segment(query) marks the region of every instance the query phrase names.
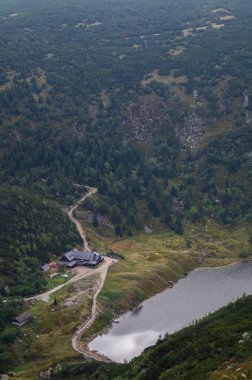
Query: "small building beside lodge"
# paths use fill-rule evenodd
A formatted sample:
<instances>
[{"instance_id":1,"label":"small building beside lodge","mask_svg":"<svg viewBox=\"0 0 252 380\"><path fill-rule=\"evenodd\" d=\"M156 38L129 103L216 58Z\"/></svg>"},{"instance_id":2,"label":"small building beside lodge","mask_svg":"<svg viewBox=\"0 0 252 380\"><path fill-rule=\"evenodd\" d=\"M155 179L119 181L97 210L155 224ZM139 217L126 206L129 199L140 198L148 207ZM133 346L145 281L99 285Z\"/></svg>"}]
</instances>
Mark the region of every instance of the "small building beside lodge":
<instances>
[{"instance_id":1,"label":"small building beside lodge","mask_svg":"<svg viewBox=\"0 0 252 380\"><path fill-rule=\"evenodd\" d=\"M64 254L64 255L59 261L59 265L65 265L69 268L74 268L72 267L80 266L95 267L105 259L102 256L96 252L82 252L75 248L75 249L72 250Z\"/></svg>"},{"instance_id":2,"label":"small building beside lodge","mask_svg":"<svg viewBox=\"0 0 252 380\"><path fill-rule=\"evenodd\" d=\"M15 325L19 326L19 327L24 325L27 321L33 318L33 314L29 312L24 312L22 313L15 318L13 319L12 323Z\"/></svg>"},{"instance_id":3,"label":"small building beside lodge","mask_svg":"<svg viewBox=\"0 0 252 380\"><path fill-rule=\"evenodd\" d=\"M45 273L48 273L51 269L50 265L48 264L43 264L45 265L41 266L41 270Z\"/></svg>"}]
</instances>

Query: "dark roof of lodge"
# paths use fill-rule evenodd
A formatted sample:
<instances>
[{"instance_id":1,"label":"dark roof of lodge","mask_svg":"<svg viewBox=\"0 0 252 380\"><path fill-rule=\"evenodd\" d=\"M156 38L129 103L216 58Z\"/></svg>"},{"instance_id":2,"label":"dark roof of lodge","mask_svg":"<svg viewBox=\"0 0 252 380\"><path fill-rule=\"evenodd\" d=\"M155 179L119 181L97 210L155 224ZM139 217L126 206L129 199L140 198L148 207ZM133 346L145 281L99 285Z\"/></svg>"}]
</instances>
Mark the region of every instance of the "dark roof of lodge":
<instances>
[{"instance_id":1,"label":"dark roof of lodge","mask_svg":"<svg viewBox=\"0 0 252 380\"><path fill-rule=\"evenodd\" d=\"M91 252L76 252L75 255L75 259L89 261L93 258L94 254Z\"/></svg>"},{"instance_id":2,"label":"dark roof of lodge","mask_svg":"<svg viewBox=\"0 0 252 380\"><path fill-rule=\"evenodd\" d=\"M97 260L92 261L88 262L89 265L97 265Z\"/></svg>"},{"instance_id":3,"label":"dark roof of lodge","mask_svg":"<svg viewBox=\"0 0 252 380\"><path fill-rule=\"evenodd\" d=\"M69 267L72 267L76 265L78 262L77 260L73 260L67 263L68 268Z\"/></svg>"},{"instance_id":4,"label":"dark roof of lodge","mask_svg":"<svg viewBox=\"0 0 252 380\"><path fill-rule=\"evenodd\" d=\"M95 263L99 260L100 256L98 253L94 252L81 252L77 249L76 248L64 254L64 256L59 260L62 261L63 261L67 260L69 262L68 267L70 263L72 264L71 266L76 264L78 261L82 261Z\"/></svg>"},{"instance_id":5,"label":"dark roof of lodge","mask_svg":"<svg viewBox=\"0 0 252 380\"><path fill-rule=\"evenodd\" d=\"M13 321L20 323L22 323L33 317L33 314L29 312L24 312L22 313L13 319Z\"/></svg>"},{"instance_id":6,"label":"dark roof of lodge","mask_svg":"<svg viewBox=\"0 0 252 380\"><path fill-rule=\"evenodd\" d=\"M74 258L75 260L75 255L74 250L72 251L70 251L66 253L64 253L66 254L62 257L65 258L69 261L73 260Z\"/></svg>"}]
</instances>

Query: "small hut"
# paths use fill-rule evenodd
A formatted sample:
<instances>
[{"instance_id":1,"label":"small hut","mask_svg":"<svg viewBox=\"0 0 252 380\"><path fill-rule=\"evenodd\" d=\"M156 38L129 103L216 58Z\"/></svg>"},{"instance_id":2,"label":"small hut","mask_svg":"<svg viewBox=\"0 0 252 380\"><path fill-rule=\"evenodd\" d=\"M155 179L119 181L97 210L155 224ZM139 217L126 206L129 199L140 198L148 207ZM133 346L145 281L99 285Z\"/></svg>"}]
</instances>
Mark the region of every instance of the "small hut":
<instances>
[{"instance_id":1,"label":"small hut","mask_svg":"<svg viewBox=\"0 0 252 380\"><path fill-rule=\"evenodd\" d=\"M51 268L49 264L43 264L45 265L41 266L41 268L44 273L48 273L49 272Z\"/></svg>"},{"instance_id":2,"label":"small hut","mask_svg":"<svg viewBox=\"0 0 252 380\"><path fill-rule=\"evenodd\" d=\"M29 312L24 312L22 313L15 318L13 319L12 323L15 325L19 326L19 327L24 325L26 322L32 318L33 318L33 314Z\"/></svg>"}]
</instances>

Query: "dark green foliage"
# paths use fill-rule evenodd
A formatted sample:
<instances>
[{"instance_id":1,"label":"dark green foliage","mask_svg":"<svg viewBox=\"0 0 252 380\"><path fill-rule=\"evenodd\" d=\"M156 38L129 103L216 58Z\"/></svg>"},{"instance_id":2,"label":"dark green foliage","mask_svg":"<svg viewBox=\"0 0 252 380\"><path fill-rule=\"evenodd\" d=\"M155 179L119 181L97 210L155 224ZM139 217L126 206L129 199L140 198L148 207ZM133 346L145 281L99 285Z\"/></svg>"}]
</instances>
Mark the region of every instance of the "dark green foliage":
<instances>
[{"instance_id":1,"label":"dark green foliage","mask_svg":"<svg viewBox=\"0 0 252 380\"><path fill-rule=\"evenodd\" d=\"M55 380L70 378L74 380L88 379L113 380L111 379L140 380L152 380L156 379L165 380L205 380L209 378L210 373L216 370L221 365L228 360L243 361L251 356L252 342L252 296L242 298L235 302L206 317L197 323L163 339L158 341L156 345L145 350L139 357L132 360L130 364L125 365L109 364L93 364L65 365L60 375L55 377ZM248 337L244 340L241 335L248 332ZM243 339L243 343L238 342Z\"/></svg>"},{"instance_id":2,"label":"dark green foliage","mask_svg":"<svg viewBox=\"0 0 252 380\"><path fill-rule=\"evenodd\" d=\"M10 299L7 301L0 298L0 372L3 373L12 367L15 361L14 356L12 352L12 345L18 337L19 333L18 328L10 325L10 323L12 320L18 313L20 309L17 300L14 301Z\"/></svg>"},{"instance_id":3,"label":"dark green foliage","mask_svg":"<svg viewBox=\"0 0 252 380\"><path fill-rule=\"evenodd\" d=\"M212 217L225 224L234 224L243 217L251 222L251 129L252 91L251 60L252 8L250 0L158 0L42 0L9 0L0 3L0 171L0 295L17 297L40 292L45 284L40 267L53 255L58 255L79 241L76 231L52 200L68 206L83 193L83 188L75 184L95 186L99 189L98 196L87 201L83 207L94 213L93 228L99 228L99 215L104 216L113 224L116 236L130 235L154 220L182 235L187 219L196 223ZM228 346L238 358L246 357L246 345L237 348L227 327L223 326L227 340L216 330L210 343L202 321L202 340L193 327L164 341L128 366L88 364L83 378L132 378L156 379L162 371L164 379L205 379L205 374L231 355ZM195 151L191 148L184 130L187 118L195 111L205 122ZM151 78L151 72L157 69L161 75L175 78L178 83L165 84L154 81L143 87L140 80ZM2 303L0 310L0 327L4 327L14 314L14 306ZM11 353L7 350L0 350L0 372L7 370L12 363ZM234 19L224 22L225 28L213 29L212 23L223 23L219 17L228 14L235 15ZM9 330L0 337L5 344L15 339L15 331ZM81 366L64 370L69 378L81 372ZM183 38L183 30L192 28L193 35ZM242 105L245 93L251 99L246 107ZM171 55L171 50L181 48L181 54ZM236 332L236 327L224 312L224 316ZM198 92L198 102L192 99L194 89ZM195 341L189 342L188 331L195 336ZM180 76L186 76L188 81L179 84ZM247 251L241 253L241 259L249 256ZM212 10L224 7L220 14ZM207 30L197 29L207 26Z\"/></svg>"},{"instance_id":4,"label":"dark green foliage","mask_svg":"<svg viewBox=\"0 0 252 380\"><path fill-rule=\"evenodd\" d=\"M204 214L215 217L224 223L232 224L241 216L247 213L251 205L251 179L247 174L252 169L251 160L249 155L252 144L252 135L250 127L243 127L227 136L224 135L212 140L204 150L200 154L201 165L200 170L202 177L201 185L203 194L205 193L203 204Z\"/></svg>"},{"instance_id":5,"label":"dark green foliage","mask_svg":"<svg viewBox=\"0 0 252 380\"><path fill-rule=\"evenodd\" d=\"M249 205L247 173L249 162L244 155L249 145L248 134L244 126L247 122L246 109L242 105L244 93L251 95L251 73L249 69L251 50L251 5L249 1L223 0L223 8L236 17L219 30L209 27L206 32L195 29L220 22L220 14L211 12L220 6L218 1L205 1L203 8L201 0L185 2L141 0L111 1L100 0L46 1L39 5L29 0L2 3L0 8L1 58L0 80L1 160L0 179L12 185L24 187L37 193L69 204L80 195L80 189L73 184L78 183L96 186L104 197L102 210L94 210L112 220L117 235L130 234L136 229L141 230L148 219L157 218L179 233L183 232L181 221L188 216L194 223L205 216L215 217L225 223L233 223L246 213ZM192 107L174 95L174 86L153 81L144 87L140 81L155 69L159 69L159 75L187 76L189 82L176 86L191 96L195 88L204 107L193 106L211 127L218 117L224 124L226 116L231 115L239 131L227 137L226 132L209 142L206 155L182 154L185 149L178 136ZM225 186L221 183L221 201L218 194L219 180L216 171L224 168L232 178ZM182 199L185 209L177 210L172 204L174 196ZM196 35L181 39L182 31L190 26ZM178 46L185 51L173 56L167 53ZM169 180L177 179L176 187L169 186ZM223 82L227 83L221 90L218 86ZM94 227L98 224L95 214ZM252 109L250 100L247 110Z\"/></svg>"},{"instance_id":6,"label":"dark green foliage","mask_svg":"<svg viewBox=\"0 0 252 380\"><path fill-rule=\"evenodd\" d=\"M17 311L17 305L15 301L8 300L10 301L4 303L2 299L0 299L0 329L1 329L11 320L12 320L15 315Z\"/></svg>"},{"instance_id":7,"label":"dark green foliage","mask_svg":"<svg viewBox=\"0 0 252 380\"><path fill-rule=\"evenodd\" d=\"M0 294L7 295L16 295L21 296L38 293L46 284L42 274L41 265L46 263L52 254L58 256L68 248L79 241L78 235L74 227L66 216L59 209L48 202L42 200L37 196L32 195L18 188L2 187L0 194L0 238L1 242L0 253Z\"/></svg>"},{"instance_id":8,"label":"dark green foliage","mask_svg":"<svg viewBox=\"0 0 252 380\"><path fill-rule=\"evenodd\" d=\"M5 348L4 350L0 350L0 371L4 373L5 372L10 369L14 365L15 361L15 359L12 353L13 352L7 351Z\"/></svg>"},{"instance_id":9,"label":"dark green foliage","mask_svg":"<svg viewBox=\"0 0 252 380\"><path fill-rule=\"evenodd\" d=\"M67 378L85 380L94 379L109 380L120 376L124 373L125 369L125 365L119 365L107 364L97 365L97 362L92 362L84 365L80 364L81 365L71 366L65 365L62 372L62 376L56 378L58 379Z\"/></svg>"},{"instance_id":10,"label":"dark green foliage","mask_svg":"<svg viewBox=\"0 0 252 380\"><path fill-rule=\"evenodd\" d=\"M12 351L13 345L18 335L18 329L10 325L11 320L21 311L21 306L18 301L19 297L27 296L32 294L36 294L42 291L46 284L41 267L44 264L55 255L54 259L68 249L81 241L73 225L65 214L49 201L42 200L41 198L22 189L6 186L2 186L0 190L0 239L1 243L0 250L0 372L3 373L8 369L13 368L15 356Z\"/></svg>"},{"instance_id":11,"label":"dark green foliage","mask_svg":"<svg viewBox=\"0 0 252 380\"><path fill-rule=\"evenodd\" d=\"M15 340L18 335L18 331L17 328L7 328L1 333L0 338L1 342L9 344L14 343Z\"/></svg>"},{"instance_id":12,"label":"dark green foliage","mask_svg":"<svg viewBox=\"0 0 252 380\"><path fill-rule=\"evenodd\" d=\"M29 187L42 194L68 202L69 196L74 193L74 182L83 182L98 187L99 191L106 199L106 203L100 206L93 207L91 199L86 207L95 212L107 213L112 221L116 226L116 234L120 236L127 230L127 225L141 226L141 222L137 216L137 202L142 199L147 200L151 214L155 216L160 216L160 205L162 201L162 189L160 181L167 169L166 178L176 174L176 152L178 152L177 140L172 129L168 129L162 140L157 140L148 154L139 146L121 141L123 137L122 132L115 132L116 125L108 124L102 120L95 130L89 127L84 138L73 141L71 136L55 136L54 140L47 142L50 130L43 127L43 132L39 129L33 136L33 141L28 140L11 144L8 154L4 157L3 163L5 180L18 185ZM109 200L113 200L113 207L108 208ZM157 158L150 158L152 155Z\"/></svg>"}]
</instances>

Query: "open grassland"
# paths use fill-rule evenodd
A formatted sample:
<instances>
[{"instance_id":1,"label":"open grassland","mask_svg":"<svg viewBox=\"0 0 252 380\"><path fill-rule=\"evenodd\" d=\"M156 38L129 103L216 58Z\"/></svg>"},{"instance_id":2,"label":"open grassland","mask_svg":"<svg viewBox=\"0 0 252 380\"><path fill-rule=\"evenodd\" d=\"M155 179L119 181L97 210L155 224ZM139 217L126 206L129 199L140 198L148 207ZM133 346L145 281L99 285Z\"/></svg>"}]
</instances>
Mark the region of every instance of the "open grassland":
<instances>
[{"instance_id":1,"label":"open grassland","mask_svg":"<svg viewBox=\"0 0 252 380\"><path fill-rule=\"evenodd\" d=\"M133 307L145 299L163 290L169 286L169 281L176 281L189 271L197 267L227 265L240 259L244 253L247 258L252 251L248 241L249 235L249 227L224 227L210 222L205 226L188 225L183 236L171 232L165 231L149 234L142 234L138 236L103 244L103 250L112 250L125 258L112 267L109 273L99 299L102 312L91 328L84 333L84 340L88 339L106 326L114 316ZM99 246L95 235L87 234L92 244Z\"/></svg>"},{"instance_id":2,"label":"open grassland","mask_svg":"<svg viewBox=\"0 0 252 380\"><path fill-rule=\"evenodd\" d=\"M29 309L34 315L34 321L20 329L20 336L14 347L15 353L20 359L22 364L17 368L18 373L17 378L23 380L34 379L38 379L40 372L51 366L63 361L76 359L80 357L72 348L71 339L74 332L79 324L88 317L91 310L93 287L97 280L97 276L93 276L89 278L82 280L75 284L71 284L59 290L52 295L49 303L41 301L33 301ZM36 363L36 371L34 371L34 363Z\"/></svg>"},{"instance_id":3,"label":"open grassland","mask_svg":"<svg viewBox=\"0 0 252 380\"><path fill-rule=\"evenodd\" d=\"M188 226L184 236L178 235L171 232L162 232L151 235L142 234L137 237L115 242L111 246L112 250L124 256L126 260L121 260L110 272L102 292L102 296L119 304L122 309L126 309L131 302L138 302L157 292L167 287L169 280L177 280L186 272L198 266L218 266L228 264L238 259L241 252L249 249L248 236L247 228L220 228L218 225L210 224L204 227Z\"/></svg>"},{"instance_id":4,"label":"open grassland","mask_svg":"<svg viewBox=\"0 0 252 380\"><path fill-rule=\"evenodd\" d=\"M175 77L172 75L167 76L161 75L159 74L159 70L157 69L155 69L152 73L145 75L144 78L141 82L144 87L154 81L167 85L171 85L175 84L180 85L178 84L183 84L187 83L187 77L185 76L181 76Z\"/></svg>"}]
</instances>

